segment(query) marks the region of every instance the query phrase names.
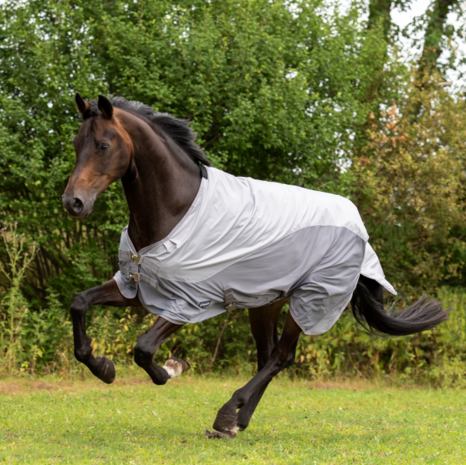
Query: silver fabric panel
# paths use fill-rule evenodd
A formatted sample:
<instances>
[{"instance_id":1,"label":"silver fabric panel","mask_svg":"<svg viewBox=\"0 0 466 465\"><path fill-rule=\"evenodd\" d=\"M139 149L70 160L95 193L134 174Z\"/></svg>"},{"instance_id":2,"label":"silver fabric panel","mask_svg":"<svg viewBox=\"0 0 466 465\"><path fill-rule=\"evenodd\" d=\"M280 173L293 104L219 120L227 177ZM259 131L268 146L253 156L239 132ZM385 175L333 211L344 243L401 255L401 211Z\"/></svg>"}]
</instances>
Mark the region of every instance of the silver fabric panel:
<instances>
[{"instance_id":1,"label":"silver fabric panel","mask_svg":"<svg viewBox=\"0 0 466 465\"><path fill-rule=\"evenodd\" d=\"M141 265L139 269L158 281L157 290L144 283L139 283L137 293L142 305L149 311L177 324L199 322L225 312L224 292L231 287L237 308L251 308L265 305L280 297L291 296L290 307L294 318L306 334L319 334L328 330L336 321L350 300L360 274L364 257L365 241L354 233L345 228L332 226L313 226L298 231L232 265L206 280L193 283L179 282L162 279ZM121 291L127 281L117 273L115 278Z\"/></svg>"},{"instance_id":2,"label":"silver fabric panel","mask_svg":"<svg viewBox=\"0 0 466 465\"><path fill-rule=\"evenodd\" d=\"M293 290L290 301L290 310L294 319L306 335L317 335L326 332L333 326L349 303L359 278L361 265L364 258L365 244L358 236L349 237L346 233L342 235L337 233L332 239L332 243L317 265L308 273L297 287Z\"/></svg>"},{"instance_id":3,"label":"silver fabric panel","mask_svg":"<svg viewBox=\"0 0 466 465\"><path fill-rule=\"evenodd\" d=\"M119 249L118 253L119 257L120 260L125 261L131 261L132 255L133 255L130 251L126 250Z\"/></svg>"},{"instance_id":4,"label":"silver fabric panel","mask_svg":"<svg viewBox=\"0 0 466 465\"><path fill-rule=\"evenodd\" d=\"M132 299L136 297L138 292L138 285L127 276L119 271L118 271L113 278L116 282L118 286L120 292L124 297L128 299Z\"/></svg>"}]
</instances>

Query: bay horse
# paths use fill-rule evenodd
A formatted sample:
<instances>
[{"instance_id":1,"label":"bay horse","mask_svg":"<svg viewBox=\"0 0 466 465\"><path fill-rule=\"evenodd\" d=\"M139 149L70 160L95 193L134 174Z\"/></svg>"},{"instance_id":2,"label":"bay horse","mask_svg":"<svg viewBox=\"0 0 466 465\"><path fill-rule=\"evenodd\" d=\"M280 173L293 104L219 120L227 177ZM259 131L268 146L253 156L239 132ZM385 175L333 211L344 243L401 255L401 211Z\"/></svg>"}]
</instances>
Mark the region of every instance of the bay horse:
<instances>
[{"instance_id":1,"label":"bay horse","mask_svg":"<svg viewBox=\"0 0 466 465\"><path fill-rule=\"evenodd\" d=\"M153 110L148 106L119 97L111 99L102 96L88 103L76 94L76 104L84 122L73 142L76 154L76 164L62 198L63 205L74 218L84 218L91 213L96 198L112 183L121 179L130 211L128 227L123 231L119 253L120 271L105 284L76 294L71 305L75 357L103 382L112 384L116 375L115 364L105 357L94 357L85 326L86 311L94 305L143 307L159 315L151 329L139 338L134 350L134 361L146 371L155 384L162 385L190 368L188 362L173 356L161 367L152 362L154 355L163 342L185 324L202 320L236 308L248 308L251 329L257 348L258 373L219 410L209 437L233 438L248 426L253 413L270 381L281 371L293 363L299 334L321 334L332 326L350 301L357 321L374 333L396 336L412 334L432 328L448 318L440 303L422 298L405 310L392 314L383 311L383 289L396 292L385 279L377 257L367 242L368 237L355 205L341 197L291 186L234 177L213 168L196 142L187 122ZM290 307L282 334L278 337L277 324L282 306L289 301Z\"/></svg>"}]
</instances>

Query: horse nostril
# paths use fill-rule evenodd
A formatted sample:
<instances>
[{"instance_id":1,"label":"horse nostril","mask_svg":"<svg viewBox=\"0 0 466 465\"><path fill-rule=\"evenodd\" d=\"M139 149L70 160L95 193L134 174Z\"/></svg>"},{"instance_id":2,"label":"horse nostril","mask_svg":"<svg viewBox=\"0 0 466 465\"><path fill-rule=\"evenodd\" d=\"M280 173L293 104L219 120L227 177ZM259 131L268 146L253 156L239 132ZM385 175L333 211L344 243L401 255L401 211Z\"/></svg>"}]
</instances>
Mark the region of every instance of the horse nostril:
<instances>
[{"instance_id":1,"label":"horse nostril","mask_svg":"<svg viewBox=\"0 0 466 465\"><path fill-rule=\"evenodd\" d=\"M78 198L74 198L74 202L73 207L74 211L78 213L82 211L83 207L83 202Z\"/></svg>"}]
</instances>

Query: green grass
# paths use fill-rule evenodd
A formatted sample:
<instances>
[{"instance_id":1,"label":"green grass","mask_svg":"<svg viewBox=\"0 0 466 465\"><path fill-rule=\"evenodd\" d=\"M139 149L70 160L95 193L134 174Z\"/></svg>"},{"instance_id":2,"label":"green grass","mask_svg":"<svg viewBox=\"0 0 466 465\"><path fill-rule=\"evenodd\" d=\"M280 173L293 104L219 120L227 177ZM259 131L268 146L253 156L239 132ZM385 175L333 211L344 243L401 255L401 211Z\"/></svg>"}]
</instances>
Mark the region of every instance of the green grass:
<instances>
[{"instance_id":1,"label":"green grass","mask_svg":"<svg viewBox=\"0 0 466 465\"><path fill-rule=\"evenodd\" d=\"M338 384L320 387L304 381L293 382L283 379L273 382L253 418L249 428L234 440L209 440L204 437L204 430L211 427L217 410L244 381L240 379L207 379L188 377L168 382L167 386L157 387L142 379L120 379L112 386L103 385L93 380L72 382L11 380L0 382L0 463L53 463L218 464L354 464L437 463L460 464L466 462L466 392L457 390L404 389Z\"/></svg>"}]
</instances>

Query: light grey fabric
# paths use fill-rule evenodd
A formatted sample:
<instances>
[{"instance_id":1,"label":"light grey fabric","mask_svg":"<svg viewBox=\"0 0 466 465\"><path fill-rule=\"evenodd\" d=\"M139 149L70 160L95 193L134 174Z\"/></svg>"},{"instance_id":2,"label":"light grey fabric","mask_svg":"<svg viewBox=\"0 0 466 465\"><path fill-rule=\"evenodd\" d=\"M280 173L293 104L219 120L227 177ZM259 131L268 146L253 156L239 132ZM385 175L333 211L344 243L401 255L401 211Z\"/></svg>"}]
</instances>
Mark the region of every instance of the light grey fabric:
<instances>
[{"instance_id":1,"label":"light grey fabric","mask_svg":"<svg viewBox=\"0 0 466 465\"><path fill-rule=\"evenodd\" d=\"M236 308L250 308L266 305L280 297L289 296L292 315L306 334L319 334L330 329L350 300L360 274L373 278L392 293L397 293L386 279L377 256L369 244L367 231L356 207L350 200L336 195L280 184L235 177L213 168L207 168L209 179L202 179L199 191L187 213L167 237L138 251L134 247L126 227L122 232L119 255L121 271L116 274L115 279L123 295L128 298L137 296L146 309L178 324L195 323L225 312L225 292L231 288Z\"/></svg>"},{"instance_id":2,"label":"light grey fabric","mask_svg":"<svg viewBox=\"0 0 466 465\"><path fill-rule=\"evenodd\" d=\"M265 305L277 298L291 295L290 306L294 318L306 334L319 334L329 329L336 321L350 300L358 279L364 256L365 242L358 236L344 228L329 226L316 226L301 230L223 270L207 280L194 283L188 283L158 278L143 266L139 266L141 272L150 276L157 282L156 289L145 283L132 283L127 276L118 273L115 277L120 289L126 292L125 298L132 298L138 294L140 301L147 310L177 324L196 323L225 312L224 294L226 289L232 288L237 308L251 308ZM126 267L131 262L123 262Z\"/></svg>"}]
</instances>

